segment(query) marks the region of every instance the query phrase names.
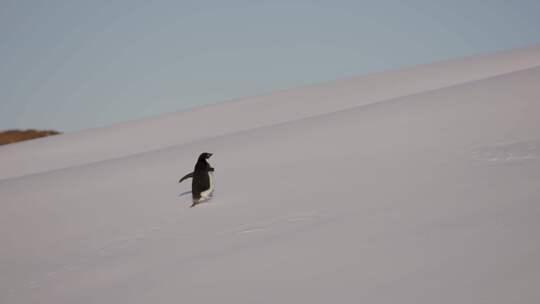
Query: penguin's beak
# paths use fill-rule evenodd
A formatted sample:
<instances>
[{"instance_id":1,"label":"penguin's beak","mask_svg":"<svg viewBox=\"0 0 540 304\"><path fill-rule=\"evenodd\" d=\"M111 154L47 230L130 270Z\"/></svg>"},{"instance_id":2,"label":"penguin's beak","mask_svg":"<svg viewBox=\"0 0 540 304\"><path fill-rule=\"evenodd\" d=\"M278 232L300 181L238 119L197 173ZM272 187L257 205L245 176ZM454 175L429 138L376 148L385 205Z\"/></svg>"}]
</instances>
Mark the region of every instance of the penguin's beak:
<instances>
[{"instance_id":1,"label":"penguin's beak","mask_svg":"<svg viewBox=\"0 0 540 304\"><path fill-rule=\"evenodd\" d=\"M214 153L209 153L208 158L210 158L213 154Z\"/></svg>"}]
</instances>

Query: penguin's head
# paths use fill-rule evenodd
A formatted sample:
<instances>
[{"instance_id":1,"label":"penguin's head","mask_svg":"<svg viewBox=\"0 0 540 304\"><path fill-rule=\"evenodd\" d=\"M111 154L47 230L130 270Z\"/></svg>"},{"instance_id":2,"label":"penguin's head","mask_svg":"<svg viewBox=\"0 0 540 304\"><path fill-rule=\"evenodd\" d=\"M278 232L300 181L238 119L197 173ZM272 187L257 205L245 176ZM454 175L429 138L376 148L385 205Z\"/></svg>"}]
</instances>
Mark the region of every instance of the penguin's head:
<instances>
[{"instance_id":1,"label":"penguin's head","mask_svg":"<svg viewBox=\"0 0 540 304\"><path fill-rule=\"evenodd\" d=\"M205 153L201 153L198 159L200 161L206 160L210 158L213 154L212 153L204 152Z\"/></svg>"}]
</instances>

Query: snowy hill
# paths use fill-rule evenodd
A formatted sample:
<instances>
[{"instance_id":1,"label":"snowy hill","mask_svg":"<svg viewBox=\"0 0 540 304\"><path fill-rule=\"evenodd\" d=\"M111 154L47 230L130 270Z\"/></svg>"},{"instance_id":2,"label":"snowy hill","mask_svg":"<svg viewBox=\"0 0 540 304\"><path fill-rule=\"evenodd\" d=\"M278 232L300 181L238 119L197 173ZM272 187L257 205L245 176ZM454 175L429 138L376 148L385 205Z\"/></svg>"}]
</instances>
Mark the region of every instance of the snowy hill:
<instances>
[{"instance_id":1,"label":"snowy hill","mask_svg":"<svg viewBox=\"0 0 540 304\"><path fill-rule=\"evenodd\" d=\"M534 233L540 229L540 46L455 60L337 81L223 103L159 117L0 147L0 242L0 303L285 303L365 302L370 303L535 303L540 301L540 243ZM214 152L211 162L216 169L216 194L212 202L190 208L189 184L177 184L178 178L189 172L201 151Z\"/></svg>"}]
</instances>

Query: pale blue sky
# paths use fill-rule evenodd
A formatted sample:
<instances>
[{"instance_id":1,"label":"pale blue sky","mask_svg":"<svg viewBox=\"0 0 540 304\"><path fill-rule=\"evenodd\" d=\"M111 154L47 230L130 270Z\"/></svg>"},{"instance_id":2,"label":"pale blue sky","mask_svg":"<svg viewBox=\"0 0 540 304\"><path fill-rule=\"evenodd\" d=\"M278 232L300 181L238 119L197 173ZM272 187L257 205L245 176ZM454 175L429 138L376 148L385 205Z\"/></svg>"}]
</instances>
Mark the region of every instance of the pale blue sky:
<instances>
[{"instance_id":1,"label":"pale blue sky","mask_svg":"<svg viewBox=\"0 0 540 304\"><path fill-rule=\"evenodd\" d=\"M307 1L239 1L180 1L94 0L90 1L58 0L41 1L17 0L0 0L0 129L21 128L40 128L72 131L185 109L192 107L311 83L450 58L540 43L540 1L451 0Z\"/></svg>"}]
</instances>

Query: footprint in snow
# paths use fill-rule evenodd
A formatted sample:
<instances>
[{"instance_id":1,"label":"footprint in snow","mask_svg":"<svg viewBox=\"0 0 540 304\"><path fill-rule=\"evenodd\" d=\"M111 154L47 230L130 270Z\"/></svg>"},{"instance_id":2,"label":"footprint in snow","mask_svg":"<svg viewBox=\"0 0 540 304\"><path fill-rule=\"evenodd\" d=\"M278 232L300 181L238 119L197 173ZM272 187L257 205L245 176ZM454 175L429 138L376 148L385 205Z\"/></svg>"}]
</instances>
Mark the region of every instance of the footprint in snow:
<instances>
[{"instance_id":1,"label":"footprint in snow","mask_svg":"<svg viewBox=\"0 0 540 304\"><path fill-rule=\"evenodd\" d=\"M311 224L319 220L321 217L317 212L313 211L308 213L301 213L283 217L279 217L244 226L234 230L233 233L238 234L249 234L281 229L289 229L292 227L297 227L306 225Z\"/></svg>"},{"instance_id":2,"label":"footprint in snow","mask_svg":"<svg viewBox=\"0 0 540 304\"><path fill-rule=\"evenodd\" d=\"M500 162L503 161L514 161L525 160L540 159L540 140L532 140L530 141L525 141L482 147L475 149L472 152L474 159L482 161Z\"/></svg>"}]
</instances>

